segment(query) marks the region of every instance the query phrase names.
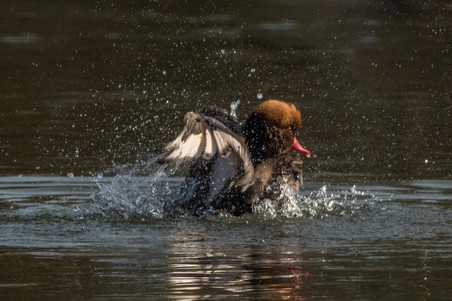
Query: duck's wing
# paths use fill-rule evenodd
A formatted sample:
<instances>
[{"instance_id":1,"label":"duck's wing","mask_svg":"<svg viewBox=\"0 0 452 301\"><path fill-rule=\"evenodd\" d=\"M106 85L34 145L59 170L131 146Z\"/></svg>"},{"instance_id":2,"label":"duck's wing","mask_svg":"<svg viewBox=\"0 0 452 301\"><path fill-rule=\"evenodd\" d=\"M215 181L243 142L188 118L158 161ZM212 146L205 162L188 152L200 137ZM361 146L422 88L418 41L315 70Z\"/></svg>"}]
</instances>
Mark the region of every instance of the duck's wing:
<instances>
[{"instance_id":1,"label":"duck's wing","mask_svg":"<svg viewBox=\"0 0 452 301\"><path fill-rule=\"evenodd\" d=\"M184 118L185 126L176 138L165 147L164 162L171 162L178 163L193 162L199 159L210 160L216 156L228 156L232 151L239 157L242 163L242 171L239 176L233 183L240 187L243 191L247 189L253 178L254 170L244 138L240 131L240 127L234 118L221 109L213 107L206 107L197 112L190 112L186 114Z\"/></svg>"}]
</instances>

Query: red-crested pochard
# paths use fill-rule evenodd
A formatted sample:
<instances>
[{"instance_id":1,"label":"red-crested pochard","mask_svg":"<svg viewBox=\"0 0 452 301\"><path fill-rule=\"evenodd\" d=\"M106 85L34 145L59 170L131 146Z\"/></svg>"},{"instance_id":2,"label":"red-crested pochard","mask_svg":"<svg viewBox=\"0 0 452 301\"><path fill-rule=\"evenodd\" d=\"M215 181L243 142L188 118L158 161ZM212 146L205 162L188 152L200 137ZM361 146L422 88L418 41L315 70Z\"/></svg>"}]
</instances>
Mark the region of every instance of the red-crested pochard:
<instances>
[{"instance_id":1,"label":"red-crested pochard","mask_svg":"<svg viewBox=\"0 0 452 301\"><path fill-rule=\"evenodd\" d=\"M225 211L235 215L252 212L253 205L263 198L272 198L290 189L292 193L297 194L302 183L301 154L310 157L310 152L300 145L295 135L301 125L301 113L293 104L278 100L267 100L258 105L250 114L241 127L235 117L223 109L211 106L202 108L196 112L189 112L184 116L185 125L179 135L165 147L165 152L161 161L169 163L191 163L179 198L172 205L181 213L193 215L201 215L210 211Z\"/></svg>"}]
</instances>

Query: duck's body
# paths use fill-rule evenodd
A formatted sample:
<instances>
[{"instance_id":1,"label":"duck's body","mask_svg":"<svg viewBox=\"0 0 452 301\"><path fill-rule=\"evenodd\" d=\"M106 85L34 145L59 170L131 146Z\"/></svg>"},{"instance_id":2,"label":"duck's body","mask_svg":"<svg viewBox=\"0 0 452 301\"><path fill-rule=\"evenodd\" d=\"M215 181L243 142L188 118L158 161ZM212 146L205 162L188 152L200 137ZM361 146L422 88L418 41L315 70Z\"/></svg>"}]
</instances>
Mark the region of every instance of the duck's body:
<instances>
[{"instance_id":1,"label":"duck's body","mask_svg":"<svg viewBox=\"0 0 452 301\"><path fill-rule=\"evenodd\" d=\"M309 156L310 152L301 147L294 135L301 125L301 113L291 104L276 100L269 100L262 103L254 109L242 127L237 122L235 118L222 109L214 107L204 107L196 113L190 112L185 115L185 126L177 138L166 146L164 162L191 162L180 197L174 204L185 213L192 215L200 215L210 210L225 211L235 215L252 212L253 203L257 202L261 198L272 198L274 194L278 194L288 189L297 194L302 183L301 156L290 151L291 149Z\"/></svg>"}]
</instances>

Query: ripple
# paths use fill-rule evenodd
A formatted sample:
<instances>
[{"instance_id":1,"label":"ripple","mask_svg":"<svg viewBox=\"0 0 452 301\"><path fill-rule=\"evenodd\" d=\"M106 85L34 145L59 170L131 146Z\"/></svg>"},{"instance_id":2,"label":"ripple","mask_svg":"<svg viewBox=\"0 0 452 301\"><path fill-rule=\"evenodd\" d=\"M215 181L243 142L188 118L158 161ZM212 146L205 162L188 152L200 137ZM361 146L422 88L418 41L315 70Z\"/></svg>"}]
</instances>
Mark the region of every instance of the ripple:
<instances>
[{"instance_id":1,"label":"ripple","mask_svg":"<svg viewBox=\"0 0 452 301\"><path fill-rule=\"evenodd\" d=\"M20 35L4 35L4 36L0 38L1 43L20 45L21 44L32 44L40 42L41 38L38 35L34 34L22 34Z\"/></svg>"}]
</instances>

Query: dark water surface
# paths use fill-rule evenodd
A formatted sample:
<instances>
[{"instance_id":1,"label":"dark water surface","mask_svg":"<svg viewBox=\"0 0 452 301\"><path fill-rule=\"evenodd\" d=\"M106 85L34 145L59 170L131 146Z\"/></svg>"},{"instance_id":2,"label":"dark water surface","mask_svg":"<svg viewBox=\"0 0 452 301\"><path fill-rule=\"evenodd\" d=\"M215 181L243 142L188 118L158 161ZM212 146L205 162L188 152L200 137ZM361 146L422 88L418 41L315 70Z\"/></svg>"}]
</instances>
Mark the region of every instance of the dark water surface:
<instances>
[{"instance_id":1,"label":"dark water surface","mask_svg":"<svg viewBox=\"0 0 452 301\"><path fill-rule=\"evenodd\" d=\"M307 300L450 300L452 293L452 101L452 4L448 1L226 1L222 4L212 1L17 1L1 1L0 7L0 300L63 300L86 299L106 300L211 299L265 300L286 299ZM257 214L241 217L165 218L162 205L176 196L181 174L157 169L152 163L156 153L179 131L184 113L211 103L227 108L232 101L240 100L238 116L242 121L251 108L268 97L292 101L302 110L304 121L298 137L314 156L305 161L306 188L291 206L281 213L269 204Z\"/></svg>"}]
</instances>

